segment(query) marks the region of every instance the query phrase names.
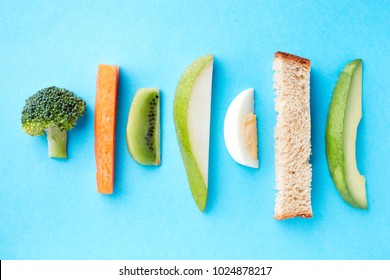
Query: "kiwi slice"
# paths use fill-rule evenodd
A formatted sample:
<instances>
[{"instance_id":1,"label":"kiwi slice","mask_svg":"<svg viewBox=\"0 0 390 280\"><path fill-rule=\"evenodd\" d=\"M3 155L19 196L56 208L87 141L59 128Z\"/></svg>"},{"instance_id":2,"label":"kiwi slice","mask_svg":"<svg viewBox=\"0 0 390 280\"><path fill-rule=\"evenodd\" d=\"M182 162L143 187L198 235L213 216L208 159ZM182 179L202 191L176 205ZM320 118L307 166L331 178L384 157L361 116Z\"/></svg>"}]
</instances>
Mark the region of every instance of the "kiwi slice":
<instances>
[{"instance_id":1,"label":"kiwi slice","mask_svg":"<svg viewBox=\"0 0 390 280\"><path fill-rule=\"evenodd\" d=\"M155 88L141 88L135 95L129 111L126 133L126 137L128 150L134 160L143 165L160 165L160 98L159 89Z\"/></svg>"}]
</instances>

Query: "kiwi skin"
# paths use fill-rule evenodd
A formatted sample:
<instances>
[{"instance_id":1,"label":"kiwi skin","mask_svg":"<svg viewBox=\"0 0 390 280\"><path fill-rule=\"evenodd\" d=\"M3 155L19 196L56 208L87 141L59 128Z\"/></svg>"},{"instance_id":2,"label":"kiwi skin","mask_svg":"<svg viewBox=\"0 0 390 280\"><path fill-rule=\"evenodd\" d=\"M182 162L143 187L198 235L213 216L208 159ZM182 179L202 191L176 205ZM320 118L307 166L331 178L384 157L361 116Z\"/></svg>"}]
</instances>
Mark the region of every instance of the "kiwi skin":
<instances>
[{"instance_id":1,"label":"kiwi skin","mask_svg":"<svg viewBox=\"0 0 390 280\"><path fill-rule=\"evenodd\" d=\"M126 138L128 150L135 161L142 165L160 165L160 96L159 89L155 88L142 88L137 91L134 97L129 112L126 130Z\"/></svg>"}]
</instances>

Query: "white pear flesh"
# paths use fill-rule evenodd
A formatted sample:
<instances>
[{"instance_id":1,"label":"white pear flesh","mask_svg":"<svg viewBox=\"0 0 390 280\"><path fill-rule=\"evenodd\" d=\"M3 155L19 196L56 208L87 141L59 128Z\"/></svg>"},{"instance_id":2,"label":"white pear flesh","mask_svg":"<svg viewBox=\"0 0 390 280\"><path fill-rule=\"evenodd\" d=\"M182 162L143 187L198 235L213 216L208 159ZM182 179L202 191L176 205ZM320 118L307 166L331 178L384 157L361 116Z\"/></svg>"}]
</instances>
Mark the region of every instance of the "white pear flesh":
<instances>
[{"instance_id":1,"label":"white pear flesh","mask_svg":"<svg viewBox=\"0 0 390 280\"><path fill-rule=\"evenodd\" d=\"M243 91L234 98L229 107L225 116L224 125L224 139L226 147L231 157L238 163L242 165L254 168L259 168L259 161L257 157L253 158L250 154L246 146L243 125L245 119L249 114L254 113L254 88L250 88ZM257 145L257 137L256 139L256 147ZM256 136L257 134L257 128L256 130Z\"/></svg>"},{"instance_id":2,"label":"white pear flesh","mask_svg":"<svg viewBox=\"0 0 390 280\"><path fill-rule=\"evenodd\" d=\"M208 190L209 145L210 135L211 96L212 90L213 55L206 55L197 59L185 70L180 79L177 86L174 101L174 121L180 150L186 171L188 181L192 195L199 209L204 212L206 205Z\"/></svg>"},{"instance_id":3,"label":"white pear flesh","mask_svg":"<svg viewBox=\"0 0 390 280\"><path fill-rule=\"evenodd\" d=\"M194 84L191 91L187 110L188 134L189 140L193 155L197 163L207 188L208 188L208 175L209 153L210 124L211 106L211 93L213 65L212 62L207 64L199 75Z\"/></svg>"}]
</instances>

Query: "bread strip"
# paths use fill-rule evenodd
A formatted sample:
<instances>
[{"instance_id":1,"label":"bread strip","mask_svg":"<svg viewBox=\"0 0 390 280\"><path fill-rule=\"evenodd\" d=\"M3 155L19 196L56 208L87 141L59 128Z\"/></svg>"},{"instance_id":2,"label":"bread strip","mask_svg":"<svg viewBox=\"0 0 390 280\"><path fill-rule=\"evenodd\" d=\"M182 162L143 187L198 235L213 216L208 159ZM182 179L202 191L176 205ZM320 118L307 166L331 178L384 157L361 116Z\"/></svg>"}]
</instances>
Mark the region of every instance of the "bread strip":
<instances>
[{"instance_id":1,"label":"bread strip","mask_svg":"<svg viewBox=\"0 0 390 280\"><path fill-rule=\"evenodd\" d=\"M311 196L311 188L312 172L309 160L311 153L310 89L310 60L293 55L281 52L276 52L274 58L274 85L276 97L275 102L275 109L278 114L275 129L275 156L276 188L277 192L276 197L274 218L281 220L298 216L309 218L312 217Z\"/></svg>"}]
</instances>

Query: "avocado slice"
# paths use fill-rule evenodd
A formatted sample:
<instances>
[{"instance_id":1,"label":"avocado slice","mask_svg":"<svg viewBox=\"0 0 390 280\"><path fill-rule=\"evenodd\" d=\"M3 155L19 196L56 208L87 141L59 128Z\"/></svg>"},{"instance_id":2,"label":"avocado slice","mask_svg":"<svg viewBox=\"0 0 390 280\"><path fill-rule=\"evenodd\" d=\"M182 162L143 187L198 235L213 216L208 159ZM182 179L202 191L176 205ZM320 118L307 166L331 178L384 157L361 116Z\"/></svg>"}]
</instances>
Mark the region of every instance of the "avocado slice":
<instances>
[{"instance_id":1,"label":"avocado slice","mask_svg":"<svg viewBox=\"0 0 390 280\"><path fill-rule=\"evenodd\" d=\"M368 209L365 183L365 176L362 176L358 170L356 160L356 144L357 128L362 116L362 59L356 59L346 65L340 76L334 89L332 98L329 109L326 130L326 153L329 170L334 183L345 202L356 208Z\"/></svg>"}]
</instances>

